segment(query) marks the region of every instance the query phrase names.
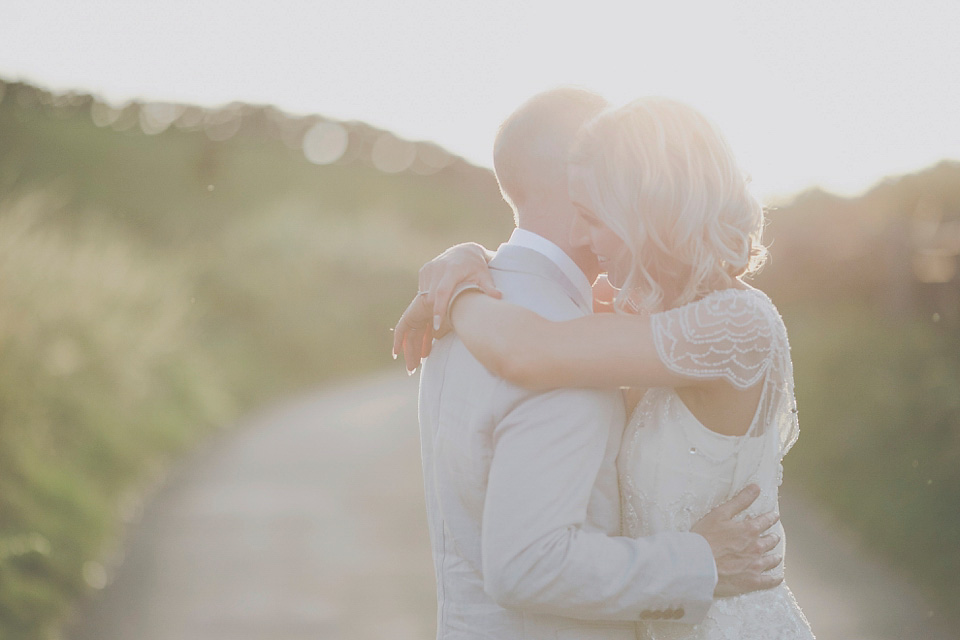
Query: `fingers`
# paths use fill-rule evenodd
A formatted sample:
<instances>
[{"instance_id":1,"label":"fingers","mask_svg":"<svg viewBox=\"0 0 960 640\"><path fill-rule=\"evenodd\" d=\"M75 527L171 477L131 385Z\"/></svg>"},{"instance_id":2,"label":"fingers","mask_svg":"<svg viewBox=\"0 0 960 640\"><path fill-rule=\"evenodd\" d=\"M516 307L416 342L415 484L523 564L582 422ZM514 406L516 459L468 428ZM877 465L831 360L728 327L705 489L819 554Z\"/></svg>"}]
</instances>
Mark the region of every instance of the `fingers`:
<instances>
[{"instance_id":1,"label":"fingers","mask_svg":"<svg viewBox=\"0 0 960 640\"><path fill-rule=\"evenodd\" d=\"M744 588L740 589L738 593L748 593L754 591L771 589L779 585L783 582L783 576L772 576L764 575L745 583Z\"/></svg>"},{"instance_id":2,"label":"fingers","mask_svg":"<svg viewBox=\"0 0 960 640\"><path fill-rule=\"evenodd\" d=\"M440 255L429 262L425 263L418 272L418 291L428 291L433 283L436 276L436 266L435 261L439 259Z\"/></svg>"},{"instance_id":3,"label":"fingers","mask_svg":"<svg viewBox=\"0 0 960 640\"><path fill-rule=\"evenodd\" d=\"M432 318L432 325L434 330L439 330L442 321L445 316L454 290L459 281L454 274L449 273L444 275L437 284L435 290L431 292L433 297ZM432 296L429 293L427 297Z\"/></svg>"},{"instance_id":4,"label":"fingers","mask_svg":"<svg viewBox=\"0 0 960 640\"><path fill-rule=\"evenodd\" d=\"M426 296L416 295L402 315L394 329L393 350L394 359L399 354L406 351L406 343L409 333L425 327L429 322L429 315L424 298Z\"/></svg>"},{"instance_id":5,"label":"fingers","mask_svg":"<svg viewBox=\"0 0 960 640\"><path fill-rule=\"evenodd\" d=\"M718 507L714 510L717 514L727 519L731 519L749 507L760 495L760 490L758 486L754 484L748 485L729 501Z\"/></svg>"},{"instance_id":6,"label":"fingers","mask_svg":"<svg viewBox=\"0 0 960 640\"><path fill-rule=\"evenodd\" d=\"M415 330L408 333L404 341L403 350L406 369L410 375L416 370L420 363L420 353L422 346L422 342L424 335L422 330Z\"/></svg>"},{"instance_id":7,"label":"fingers","mask_svg":"<svg viewBox=\"0 0 960 640\"><path fill-rule=\"evenodd\" d=\"M479 273L476 279L476 283L485 294L498 299L502 298L502 293L497 289L489 270Z\"/></svg>"},{"instance_id":8,"label":"fingers","mask_svg":"<svg viewBox=\"0 0 960 640\"><path fill-rule=\"evenodd\" d=\"M778 512L769 512L747 520L756 534L761 534L769 529L781 519Z\"/></svg>"},{"instance_id":9,"label":"fingers","mask_svg":"<svg viewBox=\"0 0 960 640\"><path fill-rule=\"evenodd\" d=\"M474 243L465 243L450 248L420 268L418 275L418 294L404 312L394 329L393 352L395 359L402 351L407 370L412 372L431 351L433 338L438 335L454 292L459 284L474 281L485 294L501 299L502 293L496 288L487 266L487 252L482 246Z\"/></svg>"},{"instance_id":10,"label":"fingers","mask_svg":"<svg viewBox=\"0 0 960 640\"><path fill-rule=\"evenodd\" d=\"M420 347L420 357L421 361L429 355L432 347L433 339L433 330L429 327L424 332Z\"/></svg>"},{"instance_id":11,"label":"fingers","mask_svg":"<svg viewBox=\"0 0 960 640\"><path fill-rule=\"evenodd\" d=\"M783 558L779 555L765 555L760 559L759 570L760 572L764 572L772 570L779 566L782 562Z\"/></svg>"},{"instance_id":12,"label":"fingers","mask_svg":"<svg viewBox=\"0 0 960 640\"><path fill-rule=\"evenodd\" d=\"M403 353L405 349L404 345L408 335L413 329L410 324L407 310L401 317L393 331L393 344L392 353L395 360L399 354Z\"/></svg>"},{"instance_id":13,"label":"fingers","mask_svg":"<svg viewBox=\"0 0 960 640\"><path fill-rule=\"evenodd\" d=\"M426 297L433 300L433 327L435 331L439 330L446 316L454 293L460 285L467 283L475 283L483 293L495 298L502 298L502 293L496 287L488 269L478 272L468 272L460 273L453 268L444 273L437 281L430 284Z\"/></svg>"},{"instance_id":14,"label":"fingers","mask_svg":"<svg viewBox=\"0 0 960 640\"><path fill-rule=\"evenodd\" d=\"M403 346L403 334L405 330L405 322L402 316L401 317L397 324L393 330L393 339L392 354L394 359L397 359L398 355L402 350Z\"/></svg>"},{"instance_id":15,"label":"fingers","mask_svg":"<svg viewBox=\"0 0 960 640\"><path fill-rule=\"evenodd\" d=\"M758 548L761 554L765 554L774 549L780 541L780 536L773 534L772 534L761 537L758 541Z\"/></svg>"}]
</instances>

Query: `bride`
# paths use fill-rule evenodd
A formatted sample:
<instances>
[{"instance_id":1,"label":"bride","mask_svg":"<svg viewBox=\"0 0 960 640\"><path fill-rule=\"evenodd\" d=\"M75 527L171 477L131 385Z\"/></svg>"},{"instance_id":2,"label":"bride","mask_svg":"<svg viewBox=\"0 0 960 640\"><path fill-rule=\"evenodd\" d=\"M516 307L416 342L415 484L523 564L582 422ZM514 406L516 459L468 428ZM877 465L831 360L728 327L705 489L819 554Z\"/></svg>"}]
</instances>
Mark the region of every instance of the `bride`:
<instances>
[{"instance_id":1,"label":"bride","mask_svg":"<svg viewBox=\"0 0 960 640\"><path fill-rule=\"evenodd\" d=\"M761 487L761 495L747 512L752 516L778 509L781 460L797 438L798 427L788 340L780 315L768 296L742 281L762 264L766 252L760 241L764 214L718 129L693 108L667 99L644 98L596 117L584 130L569 162L569 194L580 216L572 231L588 243L618 291L613 304L617 313L598 314L563 322L550 322L530 311L469 288L456 297L449 312L452 326L471 353L493 373L531 390L558 387L630 388L625 397L635 406L624 436L618 462L621 490L624 535L639 537L666 531L688 531L701 517L751 483ZM695 626L666 621L645 622L647 637L658 639L727 639L814 638L786 582L772 589L715 600L705 619ZM430 332L412 339L401 330L396 338L410 362L429 352ZM775 553L783 554L782 524L771 530L782 538Z\"/></svg>"}]
</instances>

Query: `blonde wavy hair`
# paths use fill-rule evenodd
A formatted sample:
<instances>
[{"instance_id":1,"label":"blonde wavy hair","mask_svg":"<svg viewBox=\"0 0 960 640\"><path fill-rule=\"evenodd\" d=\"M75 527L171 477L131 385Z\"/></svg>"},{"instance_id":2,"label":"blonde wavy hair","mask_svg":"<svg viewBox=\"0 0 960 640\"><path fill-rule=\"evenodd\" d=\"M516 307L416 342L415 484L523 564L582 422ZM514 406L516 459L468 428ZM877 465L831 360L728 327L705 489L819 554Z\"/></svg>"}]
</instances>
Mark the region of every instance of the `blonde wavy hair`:
<instances>
[{"instance_id":1,"label":"blonde wavy hair","mask_svg":"<svg viewBox=\"0 0 960 640\"><path fill-rule=\"evenodd\" d=\"M761 243L764 220L763 208L748 188L748 179L738 166L727 142L714 124L692 107L667 98L642 98L624 106L601 113L586 126L571 155L570 162L581 167L593 209L598 218L625 242L632 264L616 301L619 310L632 306L634 311L654 312L687 304L714 290L732 287L736 278L755 273L766 259L766 249Z\"/></svg>"}]
</instances>

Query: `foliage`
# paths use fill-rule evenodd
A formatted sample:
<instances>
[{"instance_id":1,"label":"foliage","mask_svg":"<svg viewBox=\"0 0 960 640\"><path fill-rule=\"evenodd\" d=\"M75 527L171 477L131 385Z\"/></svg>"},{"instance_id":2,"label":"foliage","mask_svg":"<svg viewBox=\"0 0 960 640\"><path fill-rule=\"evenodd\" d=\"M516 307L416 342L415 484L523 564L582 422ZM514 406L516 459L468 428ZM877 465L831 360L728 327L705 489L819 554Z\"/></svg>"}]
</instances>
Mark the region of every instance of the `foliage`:
<instances>
[{"instance_id":1,"label":"foliage","mask_svg":"<svg viewBox=\"0 0 960 640\"><path fill-rule=\"evenodd\" d=\"M36 195L2 203L0 214L0 279L4 283L0 311L0 612L0 638L30 637L52 621L85 581L97 584L104 569L99 564L103 541L109 534L131 480L147 481L158 472L168 454L193 440L205 428L233 418L237 408L223 377L215 375L214 366L187 325L192 296L182 269L150 256L91 213L80 234L66 232L55 220L63 205L46 196Z\"/></svg>"},{"instance_id":2,"label":"foliage","mask_svg":"<svg viewBox=\"0 0 960 640\"><path fill-rule=\"evenodd\" d=\"M856 308L828 310L806 309L786 316L791 335L801 420L801 440L784 462L788 479L800 482L869 543L926 588L931 603L938 604L942 615L955 615L954 606L960 597L960 548L949 542L960 540L960 384L960 340L955 333L942 331L936 324L885 319Z\"/></svg>"},{"instance_id":3,"label":"foliage","mask_svg":"<svg viewBox=\"0 0 960 640\"><path fill-rule=\"evenodd\" d=\"M268 399L386 364L391 342L389 330L408 298L419 264L452 243L474 237L491 244L510 228L511 219L490 172L453 159L440 171L383 174L369 163L370 140L384 133L350 124L352 150L342 162L321 166L310 164L299 147L256 124L270 110L250 107L238 112L244 124L229 139L213 140L205 130L171 128L149 137L135 127L96 127L89 116L97 103L83 96L63 102L25 85L8 85L0 104L0 441L0 638L14 640L52 637L71 602L86 589L102 586L111 571L108 560L122 522L136 517L144 491L159 478L172 456ZM301 136L307 127L291 117Z\"/></svg>"},{"instance_id":4,"label":"foliage","mask_svg":"<svg viewBox=\"0 0 960 640\"><path fill-rule=\"evenodd\" d=\"M758 285L768 291L780 307L790 333L801 419L801 440L785 462L790 480L801 484L861 534L861 538L915 578L944 615L957 616L954 605L960 598L960 548L944 541L960 540L960 307L958 256L960 252L960 163L944 162L918 174L885 180L860 198L842 198L810 190L770 216L771 262L758 279Z\"/></svg>"}]
</instances>

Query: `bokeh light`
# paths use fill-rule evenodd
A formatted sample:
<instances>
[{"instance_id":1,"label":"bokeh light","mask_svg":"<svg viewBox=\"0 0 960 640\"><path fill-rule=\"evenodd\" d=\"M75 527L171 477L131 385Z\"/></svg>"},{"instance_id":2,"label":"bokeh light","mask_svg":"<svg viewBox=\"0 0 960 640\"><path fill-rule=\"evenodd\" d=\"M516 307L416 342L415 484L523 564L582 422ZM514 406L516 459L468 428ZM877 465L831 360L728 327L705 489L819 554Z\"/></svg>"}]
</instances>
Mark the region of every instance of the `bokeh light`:
<instances>
[{"instance_id":1,"label":"bokeh light","mask_svg":"<svg viewBox=\"0 0 960 640\"><path fill-rule=\"evenodd\" d=\"M376 168L385 173L399 173L409 168L417 156L417 148L414 143L400 139L392 134L383 132L376 140L371 151L371 161Z\"/></svg>"},{"instance_id":2,"label":"bokeh light","mask_svg":"<svg viewBox=\"0 0 960 640\"><path fill-rule=\"evenodd\" d=\"M448 152L436 144L430 143L422 142L417 145L416 159L410 168L415 172L421 175L431 175L447 167L453 160L453 156Z\"/></svg>"},{"instance_id":3,"label":"bokeh light","mask_svg":"<svg viewBox=\"0 0 960 640\"><path fill-rule=\"evenodd\" d=\"M330 164L339 160L347 149L349 141L349 134L343 126L334 122L319 122L311 127L303 137L302 146L304 155L310 162L320 165Z\"/></svg>"},{"instance_id":4,"label":"bokeh light","mask_svg":"<svg viewBox=\"0 0 960 640\"><path fill-rule=\"evenodd\" d=\"M235 135L239 130L242 122L241 109L240 105L233 104L218 110L207 111L203 120L205 133L210 140L216 142L226 141Z\"/></svg>"},{"instance_id":5,"label":"bokeh light","mask_svg":"<svg viewBox=\"0 0 960 640\"><path fill-rule=\"evenodd\" d=\"M205 114L205 110L199 107L193 106L187 106L176 121L175 125L178 129L186 131L191 131L200 129L203 124Z\"/></svg>"},{"instance_id":6,"label":"bokeh light","mask_svg":"<svg viewBox=\"0 0 960 640\"><path fill-rule=\"evenodd\" d=\"M144 105L141 109L139 115L141 128L146 135L155 135L161 133L171 126L184 112L184 106L167 103L152 103Z\"/></svg>"},{"instance_id":7,"label":"bokeh light","mask_svg":"<svg viewBox=\"0 0 960 640\"><path fill-rule=\"evenodd\" d=\"M116 121L120 114L120 109L115 108L109 104L103 102L95 101L91 103L90 112L91 118L96 127L106 127L111 125Z\"/></svg>"},{"instance_id":8,"label":"bokeh light","mask_svg":"<svg viewBox=\"0 0 960 640\"><path fill-rule=\"evenodd\" d=\"M110 125L113 130L118 131L127 131L139 124L139 104L131 101L121 108L116 118Z\"/></svg>"}]
</instances>

